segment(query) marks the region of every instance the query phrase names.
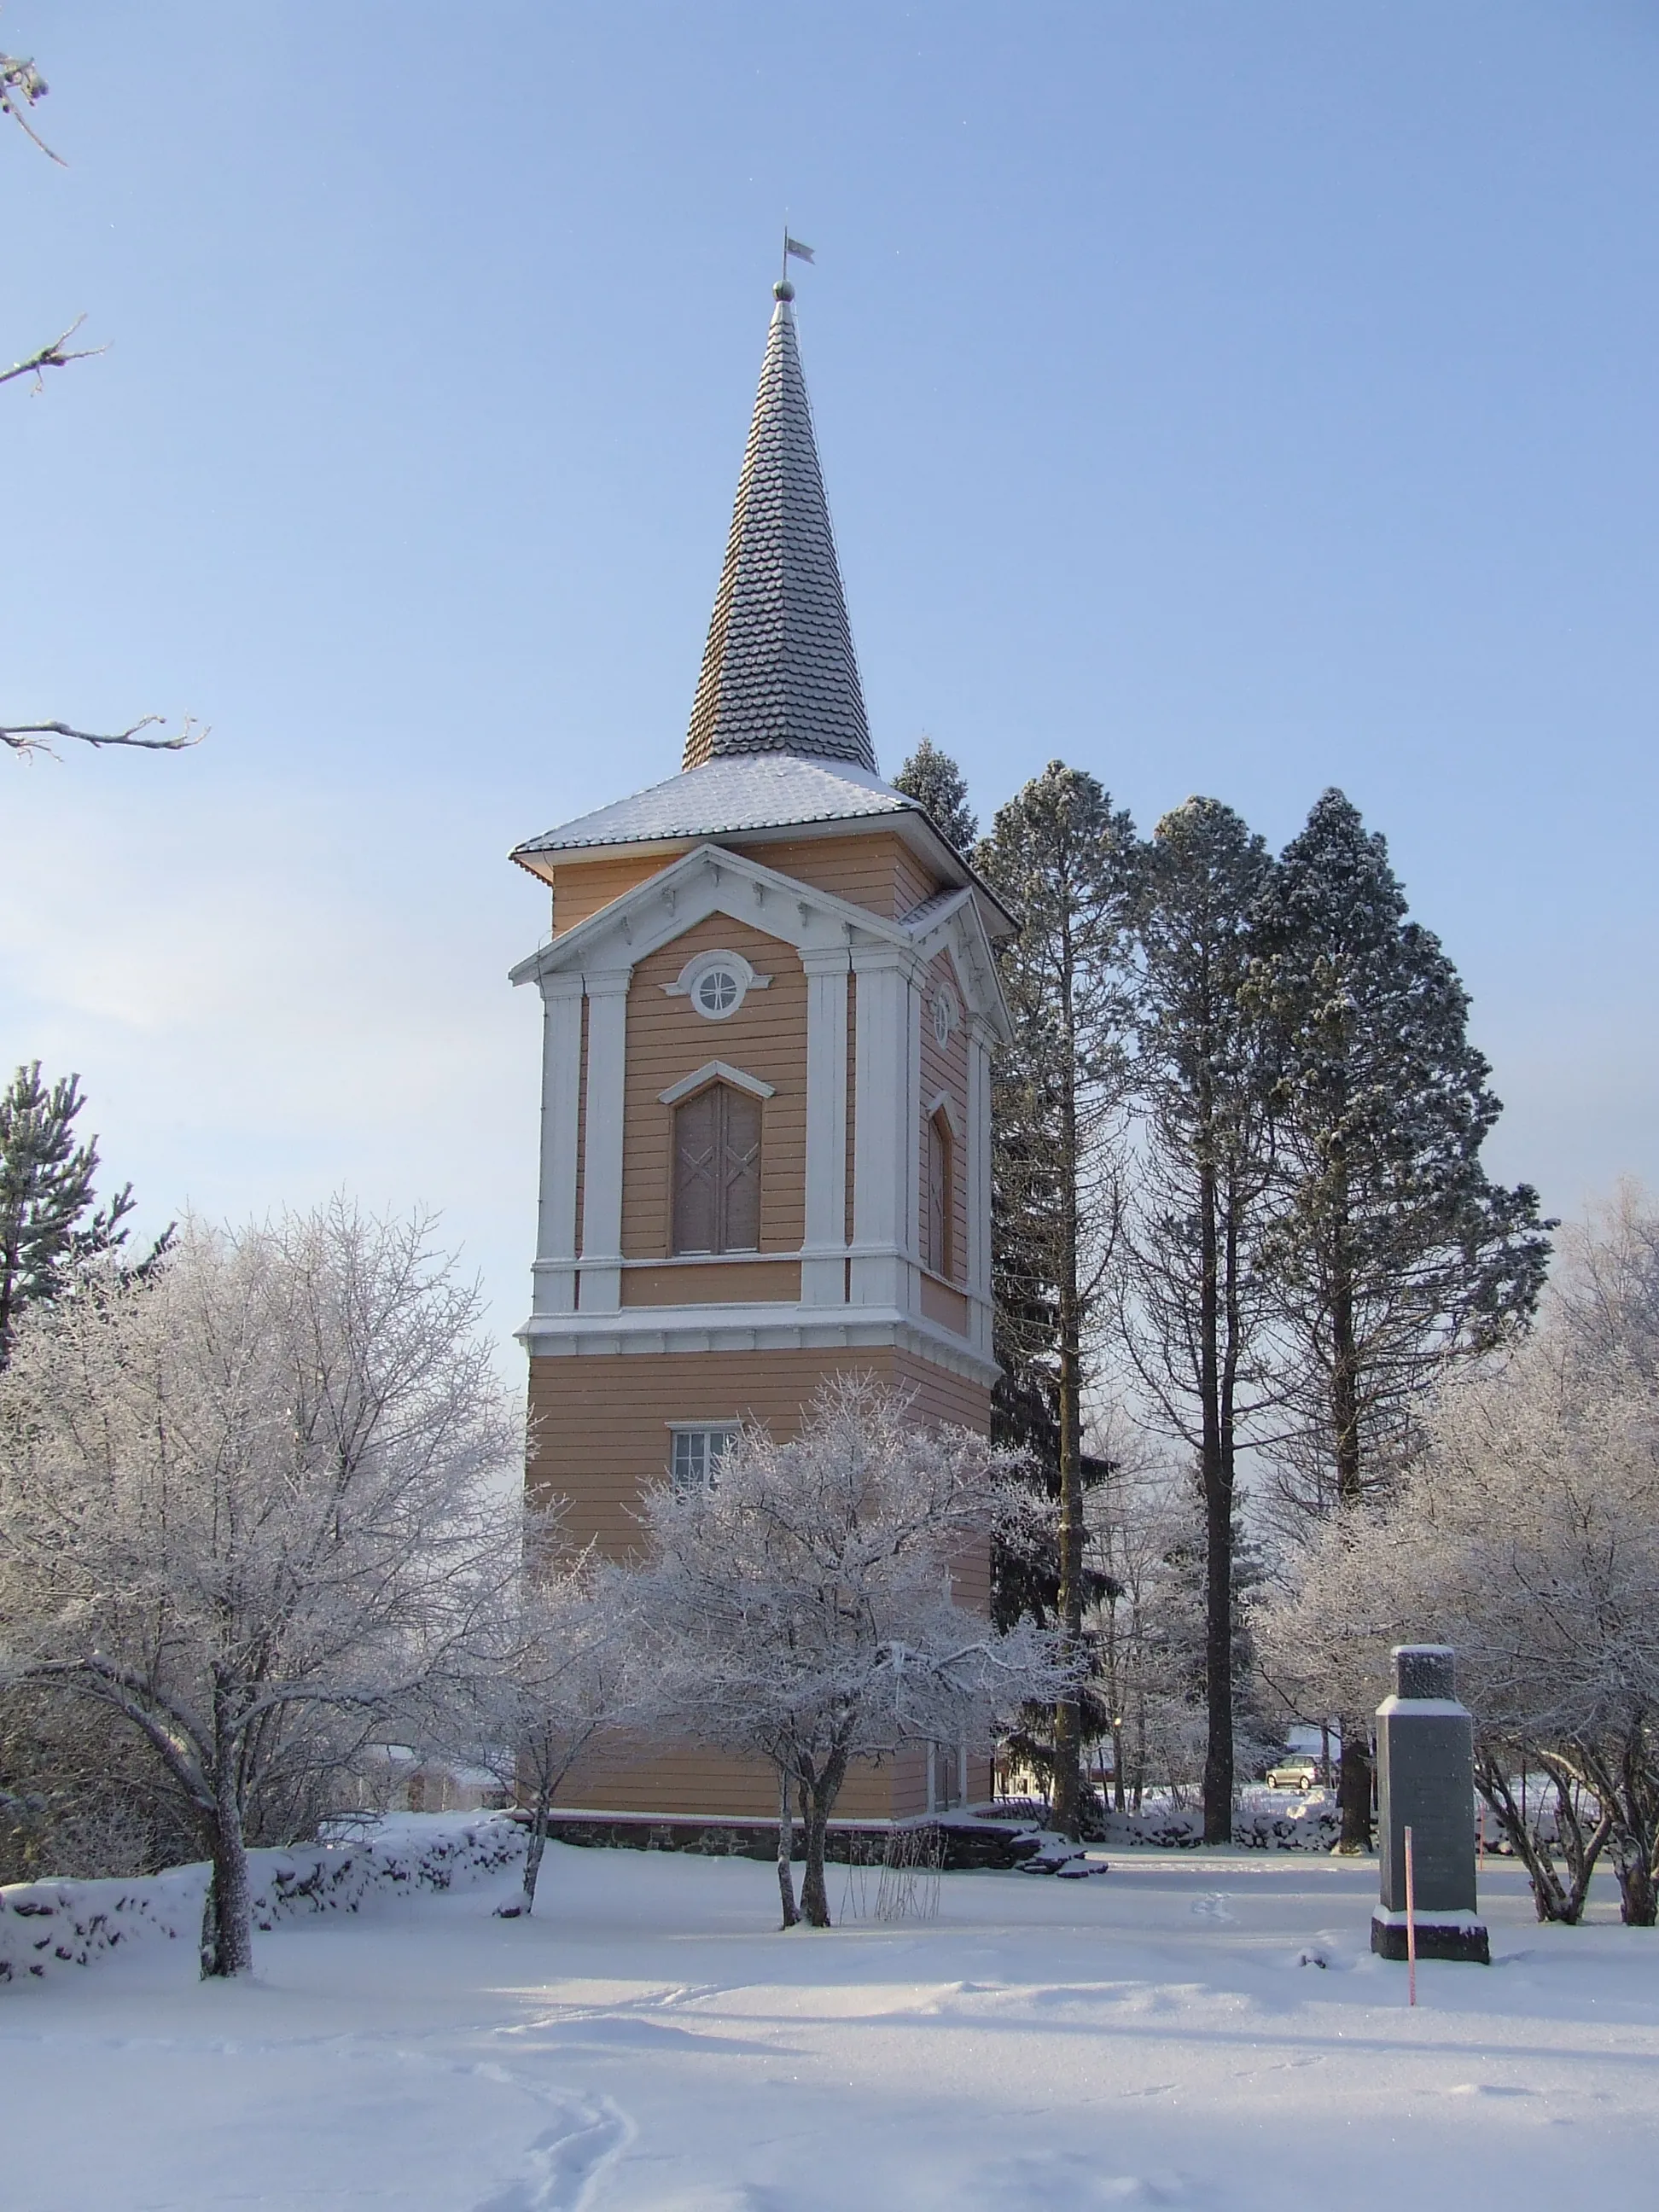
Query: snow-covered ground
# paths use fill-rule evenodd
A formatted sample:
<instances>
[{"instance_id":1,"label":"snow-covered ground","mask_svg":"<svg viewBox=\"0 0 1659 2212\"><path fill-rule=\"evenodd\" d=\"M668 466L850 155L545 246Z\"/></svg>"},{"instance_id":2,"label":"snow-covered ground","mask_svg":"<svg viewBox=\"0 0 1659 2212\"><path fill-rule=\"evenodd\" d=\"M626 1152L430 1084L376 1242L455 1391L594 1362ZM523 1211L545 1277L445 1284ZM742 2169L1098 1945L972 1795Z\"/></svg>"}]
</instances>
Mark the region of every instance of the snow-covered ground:
<instances>
[{"instance_id":1,"label":"snow-covered ground","mask_svg":"<svg viewBox=\"0 0 1659 2212\"><path fill-rule=\"evenodd\" d=\"M189 1944L153 1938L79 1972L0 1990L0 2198L10 2212L1030 2212L1159 2204L1244 2212L1337 2202L1348 2212L1650 2203L1659 2191L1659 1935L1619 1928L1609 1886L1583 1930L1537 1928L1516 1869L1487 1869L1494 1966L1424 1966L1419 2009L1407 2010L1405 1973L1366 1950L1375 1865L1260 1851L1124 1855L1104 1876L1072 1883L1010 1875L946 1876L936 1921L776 1935L775 1874L760 1863L550 1848L534 1921L492 1918L510 1874L457 1894L399 1896L260 1935L251 1984L201 1986Z\"/></svg>"}]
</instances>

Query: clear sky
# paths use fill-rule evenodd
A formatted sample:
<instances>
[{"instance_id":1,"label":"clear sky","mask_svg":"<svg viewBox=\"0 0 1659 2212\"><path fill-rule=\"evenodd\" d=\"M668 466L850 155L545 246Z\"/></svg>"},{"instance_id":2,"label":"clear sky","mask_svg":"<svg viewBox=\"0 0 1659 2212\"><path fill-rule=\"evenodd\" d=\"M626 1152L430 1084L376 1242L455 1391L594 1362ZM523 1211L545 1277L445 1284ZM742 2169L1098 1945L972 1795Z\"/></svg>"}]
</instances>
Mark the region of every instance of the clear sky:
<instances>
[{"instance_id":1,"label":"clear sky","mask_svg":"<svg viewBox=\"0 0 1659 2212\"><path fill-rule=\"evenodd\" d=\"M504 975L544 930L544 895L504 858L513 842L676 770L762 353L782 216L819 256L799 276L799 321L878 756L890 772L924 731L962 761L984 814L1054 756L1095 770L1144 828L1191 792L1214 793L1279 845L1334 782L1386 834L1413 906L1460 965L1507 1110L1489 1157L1568 1213L1627 1171L1659 1182L1659 884L1653 862L1659 528L1659 13L1649 0L1092 0L1076 5L475 5L6 0L0 46L35 56L53 88L39 116L66 170L0 131L0 353L15 359L81 312L109 353L29 391L3 386L3 716L117 726L152 708L212 723L193 753L0 764L0 1057L82 1071L106 1161L156 1226L185 1203L232 1216L346 1188L376 1203L427 1201L482 1272L503 1338L523 1316L532 1243L539 1008Z\"/></svg>"}]
</instances>

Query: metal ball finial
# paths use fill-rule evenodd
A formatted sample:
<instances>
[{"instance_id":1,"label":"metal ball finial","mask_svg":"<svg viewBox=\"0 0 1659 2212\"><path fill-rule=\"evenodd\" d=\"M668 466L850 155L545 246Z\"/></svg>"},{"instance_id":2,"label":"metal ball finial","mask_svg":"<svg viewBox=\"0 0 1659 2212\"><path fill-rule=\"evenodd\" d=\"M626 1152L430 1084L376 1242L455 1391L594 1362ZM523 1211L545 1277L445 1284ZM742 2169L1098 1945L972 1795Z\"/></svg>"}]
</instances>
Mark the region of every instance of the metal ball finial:
<instances>
[{"instance_id":1,"label":"metal ball finial","mask_svg":"<svg viewBox=\"0 0 1659 2212\"><path fill-rule=\"evenodd\" d=\"M775 300L783 302L792 301L795 295L795 287L786 277L775 283L773 289Z\"/></svg>"}]
</instances>

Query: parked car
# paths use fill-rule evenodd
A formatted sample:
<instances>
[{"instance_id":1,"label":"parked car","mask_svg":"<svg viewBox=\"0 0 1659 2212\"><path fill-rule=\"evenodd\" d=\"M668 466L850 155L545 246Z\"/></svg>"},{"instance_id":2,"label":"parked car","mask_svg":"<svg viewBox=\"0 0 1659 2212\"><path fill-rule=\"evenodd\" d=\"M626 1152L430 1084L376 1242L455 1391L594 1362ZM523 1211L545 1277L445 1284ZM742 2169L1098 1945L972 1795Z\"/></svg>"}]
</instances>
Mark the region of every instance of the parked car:
<instances>
[{"instance_id":1,"label":"parked car","mask_svg":"<svg viewBox=\"0 0 1659 2212\"><path fill-rule=\"evenodd\" d=\"M1293 1789L1305 1792L1313 1787L1317 1778L1317 1765L1311 1759L1294 1759L1268 1770L1267 1778L1269 1786L1277 1789Z\"/></svg>"}]
</instances>

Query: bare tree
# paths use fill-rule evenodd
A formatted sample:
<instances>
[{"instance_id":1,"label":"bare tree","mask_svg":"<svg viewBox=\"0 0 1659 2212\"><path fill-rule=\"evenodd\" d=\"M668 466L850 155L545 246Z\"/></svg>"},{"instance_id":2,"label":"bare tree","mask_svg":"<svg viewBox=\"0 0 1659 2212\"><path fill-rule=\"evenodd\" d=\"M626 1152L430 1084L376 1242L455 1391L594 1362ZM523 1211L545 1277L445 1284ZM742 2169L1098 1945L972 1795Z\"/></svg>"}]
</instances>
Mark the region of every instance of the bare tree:
<instances>
[{"instance_id":1,"label":"bare tree","mask_svg":"<svg viewBox=\"0 0 1659 2212\"><path fill-rule=\"evenodd\" d=\"M120 731L93 733L58 720L0 725L0 744L21 756L52 751L52 738L74 740L98 749L115 747L175 752L198 744L208 733L188 716L174 734L147 737L144 731L164 726L164 718L152 714ZM0 53L0 116L9 117L40 150L59 167L67 166L35 130L29 116L50 89L33 60ZM74 348L70 344L85 321L84 314L77 316L58 336L0 372L0 385L33 376L37 392L43 388L45 371L100 355L106 348Z\"/></svg>"},{"instance_id":2,"label":"bare tree","mask_svg":"<svg viewBox=\"0 0 1659 2212\"><path fill-rule=\"evenodd\" d=\"M823 1870L827 1826L852 1763L890 1759L908 1746L976 1741L988 1749L997 1714L1025 1698L1052 1697L1065 1680L1054 1636L1025 1622L1006 1636L955 1601L951 1584L1002 1515L1027 1515L1030 1493L1011 1483L1012 1457L965 1431L919 1426L907 1398L858 1376L828 1382L811 1403L799 1435L783 1443L753 1428L734 1440L709 1485L654 1488L642 1509L649 1558L633 1578L637 1617L669 1723L713 1746L769 1761L780 1780L780 1887L785 1926L797 1917L789 1860L790 1791L799 1790L805 1817L805 1862L799 1912L813 1927L830 1924Z\"/></svg>"},{"instance_id":3,"label":"bare tree","mask_svg":"<svg viewBox=\"0 0 1659 2212\"><path fill-rule=\"evenodd\" d=\"M240 1974L252 1965L246 1832L252 1802L313 1802L318 1778L341 1774L392 1727L417 1734L432 1709L469 1676L478 1635L516 1565L494 1486L513 1462L522 1429L507 1411L478 1322L478 1295L432 1247L428 1221L371 1218L338 1200L317 1212L231 1233L189 1221L175 1250L144 1284L88 1275L76 1295L25 1319L0 1389L0 1641L6 1675L102 1707L141 1740L191 1809L213 1864L202 1935L204 1975Z\"/></svg>"}]
</instances>

